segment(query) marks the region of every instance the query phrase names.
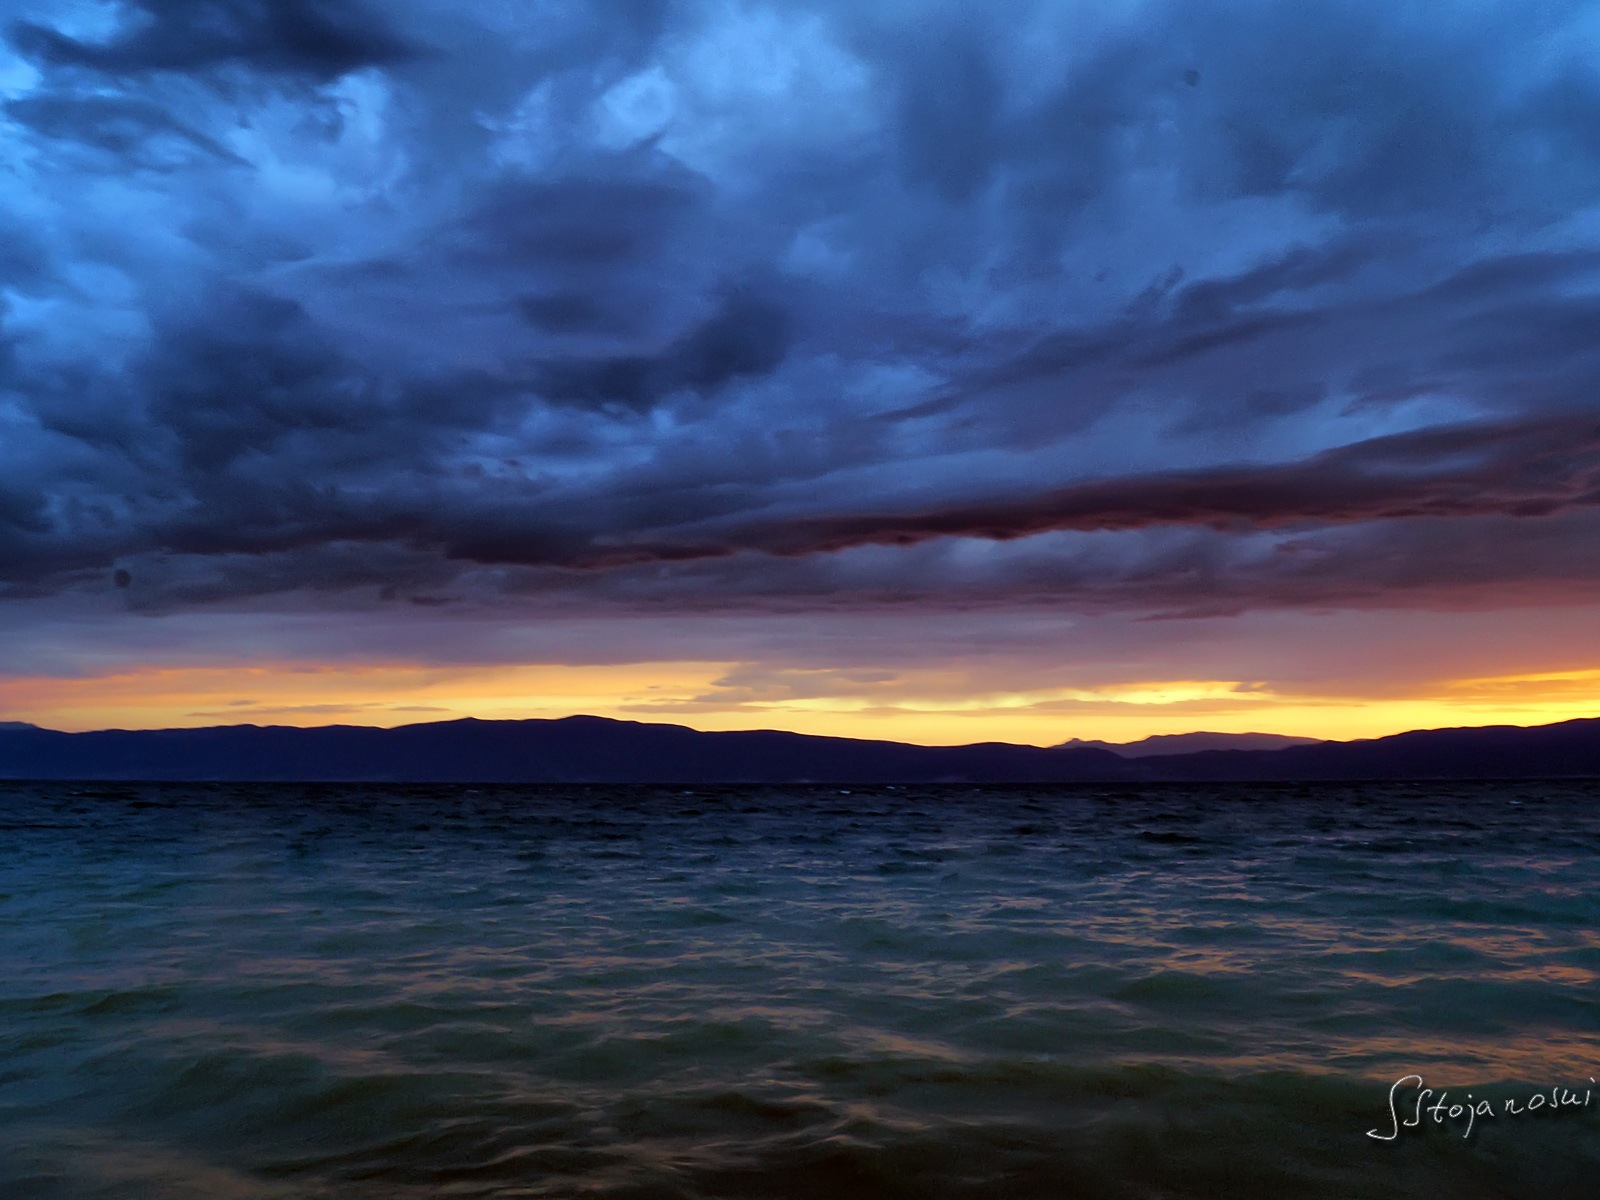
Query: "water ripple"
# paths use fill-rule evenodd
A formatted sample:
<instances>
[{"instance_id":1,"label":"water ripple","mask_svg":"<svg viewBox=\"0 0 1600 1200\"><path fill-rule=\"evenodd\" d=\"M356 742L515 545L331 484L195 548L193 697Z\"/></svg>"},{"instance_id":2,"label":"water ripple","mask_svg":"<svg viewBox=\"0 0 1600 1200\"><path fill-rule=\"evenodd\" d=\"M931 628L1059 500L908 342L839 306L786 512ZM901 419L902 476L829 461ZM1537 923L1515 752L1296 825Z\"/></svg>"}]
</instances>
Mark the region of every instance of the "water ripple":
<instances>
[{"instance_id":1,"label":"water ripple","mask_svg":"<svg viewBox=\"0 0 1600 1200\"><path fill-rule=\"evenodd\" d=\"M1117 789L823 788L451 788L0 785L0 1190L6 1197L306 1200L394 1197L1352 1197L1424 1188L1439 1196L1585 1194L1600 1163L1600 1110L1487 1129L1459 1147L1443 1132L1380 1146L1363 1133L1385 1118L1388 1083L1415 1070L1439 1086L1491 1094L1600 1077L1595 987L1600 975L1600 787L1536 784Z\"/></svg>"}]
</instances>

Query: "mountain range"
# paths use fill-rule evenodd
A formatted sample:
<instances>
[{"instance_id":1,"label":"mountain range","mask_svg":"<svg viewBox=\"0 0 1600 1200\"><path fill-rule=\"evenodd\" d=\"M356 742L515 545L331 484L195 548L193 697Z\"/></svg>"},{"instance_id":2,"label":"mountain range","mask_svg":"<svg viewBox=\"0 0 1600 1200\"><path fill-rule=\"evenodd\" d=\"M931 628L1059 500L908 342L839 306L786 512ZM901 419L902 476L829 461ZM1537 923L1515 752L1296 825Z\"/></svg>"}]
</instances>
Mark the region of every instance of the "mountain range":
<instances>
[{"instance_id":1,"label":"mountain range","mask_svg":"<svg viewBox=\"0 0 1600 1200\"><path fill-rule=\"evenodd\" d=\"M1600 717L1534 727L1498 726L1417 731L1364 741L1292 743L1274 748L1210 748L1173 753L1169 745L1129 756L1106 744L1071 743L1049 748L999 743L936 747L770 731L702 732L681 726L575 716L557 720L487 721L468 719L385 728L338 725L312 728L242 725L199 728L68 733L12 722L0 725L0 779L445 782L864 783L1131 783L1168 781L1457 780L1491 778L1600 777Z\"/></svg>"},{"instance_id":2,"label":"mountain range","mask_svg":"<svg viewBox=\"0 0 1600 1200\"><path fill-rule=\"evenodd\" d=\"M1156 735L1129 743L1110 743L1096 740L1070 739L1056 748L1092 748L1108 750L1125 758L1139 758L1178 755L1210 750L1274 750L1296 745L1314 744L1324 739L1265 733L1236 733L1193 732L1173 735Z\"/></svg>"}]
</instances>

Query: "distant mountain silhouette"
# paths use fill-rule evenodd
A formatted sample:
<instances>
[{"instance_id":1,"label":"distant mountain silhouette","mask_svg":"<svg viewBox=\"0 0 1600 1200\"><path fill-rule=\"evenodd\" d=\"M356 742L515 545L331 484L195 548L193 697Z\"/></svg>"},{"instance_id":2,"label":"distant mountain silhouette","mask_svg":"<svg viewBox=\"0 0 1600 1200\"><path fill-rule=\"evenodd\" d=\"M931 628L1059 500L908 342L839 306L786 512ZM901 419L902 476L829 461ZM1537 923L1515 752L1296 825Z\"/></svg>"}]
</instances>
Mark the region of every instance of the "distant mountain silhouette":
<instances>
[{"instance_id":1,"label":"distant mountain silhouette","mask_svg":"<svg viewBox=\"0 0 1600 1200\"><path fill-rule=\"evenodd\" d=\"M1192 732L1172 735L1156 735L1129 743L1111 743L1094 740L1072 739L1059 745L1062 749L1091 748L1108 750L1126 759L1185 754L1211 750L1275 750L1295 745L1317 744L1324 739L1265 733L1236 733Z\"/></svg>"},{"instance_id":2,"label":"distant mountain silhouette","mask_svg":"<svg viewBox=\"0 0 1600 1200\"><path fill-rule=\"evenodd\" d=\"M558 720L438 722L385 729L351 726L313 728L240 726L164 730L67 733L30 727L0 727L0 779L309 781L610 782L706 783L719 782L1086 782L1358 780L1600 777L1600 718L1528 728L1506 726L1419 731L1366 741L1317 743L1274 750L1219 749L1131 758L1090 746L1043 748L996 743L940 747L762 731L705 733L680 726L577 716Z\"/></svg>"}]
</instances>

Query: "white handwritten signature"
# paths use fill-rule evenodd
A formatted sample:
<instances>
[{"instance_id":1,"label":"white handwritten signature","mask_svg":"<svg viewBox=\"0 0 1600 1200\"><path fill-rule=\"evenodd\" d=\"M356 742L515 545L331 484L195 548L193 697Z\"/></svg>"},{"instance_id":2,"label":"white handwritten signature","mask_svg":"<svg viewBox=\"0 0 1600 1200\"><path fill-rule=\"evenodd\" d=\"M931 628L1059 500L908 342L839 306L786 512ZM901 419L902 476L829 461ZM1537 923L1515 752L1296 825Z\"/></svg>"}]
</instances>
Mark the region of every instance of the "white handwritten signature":
<instances>
[{"instance_id":1,"label":"white handwritten signature","mask_svg":"<svg viewBox=\"0 0 1600 1200\"><path fill-rule=\"evenodd\" d=\"M1470 1137L1475 1124L1480 1117L1515 1116L1574 1107L1590 1107L1594 1087L1579 1092L1563 1087L1555 1087L1531 1093L1520 1102L1515 1097L1503 1100L1498 1110L1489 1099L1475 1099L1470 1091L1464 1099L1451 1103L1449 1091L1438 1092L1436 1101L1424 1109L1424 1103L1435 1094L1434 1089L1422 1087L1423 1076L1412 1074L1399 1078L1389 1091L1389 1106L1392 1128L1387 1134L1376 1129L1367 1131L1367 1136L1378 1140L1394 1141L1403 1128L1415 1128L1423 1125L1424 1113L1437 1125L1466 1118L1467 1125L1463 1138ZM1407 1084L1419 1088L1412 1116L1402 1122L1396 1097ZM1595 1080L1591 1076L1589 1083L1594 1086Z\"/></svg>"}]
</instances>

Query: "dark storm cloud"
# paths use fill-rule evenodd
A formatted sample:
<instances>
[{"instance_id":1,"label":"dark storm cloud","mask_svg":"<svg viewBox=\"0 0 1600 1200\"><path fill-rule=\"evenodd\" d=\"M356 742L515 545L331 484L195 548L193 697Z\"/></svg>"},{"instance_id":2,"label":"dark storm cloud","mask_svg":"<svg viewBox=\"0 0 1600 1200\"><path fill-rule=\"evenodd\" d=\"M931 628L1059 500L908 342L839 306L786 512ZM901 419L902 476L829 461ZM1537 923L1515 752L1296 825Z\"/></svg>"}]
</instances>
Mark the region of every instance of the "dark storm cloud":
<instances>
[{"instance_id":1,"label":"dark storm cloud","mask_svg":"<svg viewBox=\"0 0 1600 1200\"><path fill-rule=\"evenodd\" d=\"M460 242L463 253L543 270L596 269L645 261L657 253L675 226L693 217L695 181L679 172L628 172L624 163L624 169L607 178L590 174L566 178L505 181L497 185L463 229Z\"/></svg>"},{"instance_id":2,"label":"dark storm cloud","mask_svg":"<svg viewBox=\"0 0 1600 1200\"><path fill-rule=\"evenodd\" d=\"M968 202L988 178L993 168L1002 91L993 57L981 43L982 28L947 28L926 42L921 53L909 59L901 85L899 151L902 169L910 180L926 185L953 203Z\"/></svg>"},{"instance_id":3,"label":"dark storm cloud","mask_svg":"<svg viewBox=\"0 0 1600 1200\"><path fill-rule=\"evenodd\" d=\"M737 295L726 302L719 312L655 354L593 359L552 360L540 365L534 384L540 393L554 401L598 404L615 403L643 409L671 392L686 388L709 394L736 379L769 374L781 364L788 347L789 333L787 316L781 308L751 296Z\"/></svg>"},{"instance_id":4,"label":"dark storm cloud","mask_svg":"<svg viewBox=\"0 0 1600 1200\"><path fill-rule=\"evenodd\" d=\"M644 604L875 605L887 597L1118 605L1377 603L1389 592L1579 587L1600 452L1600 149L1594 39L1581 5L1488 4L1422 22L1382 3L949 6L477 5L147 0L101 20L40 0L14 23L0 68L0 155L16 169L0 183L0 585L15 594L98 588L150 609L295 591L358 591L425 604L566 594ZM1462 536L1515 547L1470 569L1453 547Z\"/></svg>"},{"instance_id":5,"label":"dark storm cloud","mask_svg":"<svg viewBox=\"0 0 1600 1200\"><path fill-rule=\"evenodd\" d=\"M1373 567L1382 566L1385 587L1431 589L1450 584L1504 582L1504 575L1539 575L1536 559L1565 545L1565 537L1531 541L1490 523L1498 518L1539 518L1600 505L1600 417L1428 430L1376 439L1297 462L1103 480L1012 500L919 513L803 520L697 541L626 544L574 552L570 542L555 555L513 524L449 548L454 555L479 561L607 569L643 563L686 563L756 551L792 558L872 546L908 547L939 539L965 537L1004 542L1055 532L1133 531L1171 525L1226 533L1400 522L1412 533L1383 532L1371 544L1407 545L1403 559L1373 551L1363 563L1360 544L1293 542L1249 570L1250 586L1287 604L1338 593L1371 599ZM1177 603L1185 590L1197 604L1202 594L1233 589L1199 585L1194 571L1203 564L1209 574L1228 566L1206 542L1188 542L1175 559L1171 548L1147 556L1142 569L1107 571L1105 563L1079 557L1081 572L1069 569L1052 580L1086 596L1110 591L1125 601ZM1520 547L1512 556L1424 552L1435 541L1458 550L1490 538ZM926 593L931 584L891 570L874 580L870 591ZM802 594L823 578L788 575L782 588ZM1425 519L1475 518L1477 525L1442 530ZM1569 581L1590 576L1568 570L1557 573ZM955 592L960 581L952 571L944 581ZM1329 544L1337 550L1337 570L1331 570ZM1012 573L1013 595L1025 581ZM1590 529L1592 521L1566 529Z\"/></svg>"},{"instance_id":6,"label":"dark storm cloud","mask_svg":"<svg viewBox=\"0 0 1600 1200\"><path fill-rule=\"evenodd\" d=\"M607 332L617 324L617 317L597 298L571 291L519 297L516 302L517 309L528 322L544 332L555 333L567 333L589 331Z\"/></svg>"},{"instance_id":7,"label":"dark storm cloud","mask_svg":"<svg viewBox=\"0 0 1600 1200\"><path fill-rule=\"evenodd\" d=\"M113 74L195 71L222 65L236 65L258 70L331 78L357 69L404 61L418 53L417 47L391 30L377 15L348 0L139 0L128 29L109 40L92 42L70 37L45 24L25 21L12 25L11 40L19 50L49 64L80 67Z\"/></svg>"},{"instance_id":8,"label":"dark storm cloud","mask_svg":"<svg viewBox=\"0 0 1600 1200\"><path fill-rule=\"evenodd\" d=\"M243 166L243 161L209 137L181 123L159 105L138 100L91 95L56 95L24 98L6 105L7 114L18 122L50 138L73 141L108 152L117 166L134 164L175 167L187 154L175 161L153 144L164 138L181 144L181 148Z\"/></svg>"},{"instance_id":9,"label":"dark storm cloud","mask_svg":"<svg viewBox=\"0 0 1600 1200\"><path fill-rule=\"evenodd\" d=\"M792 523L756 535L753 544L780 554L811 554L867 544L909 545L932 538L960 536L1005 541L1051 531L1129 530L1164 524L1264 528L1306 523L1337 524L1369 521L1491 515L1542 517L1575 506L1600 504L1600 417L1530 425L1429 429L1342 447L1293 464L1125 477L1076 485L1015 500L895 516L861 514Z\"/></svg>"}]
</instances>

